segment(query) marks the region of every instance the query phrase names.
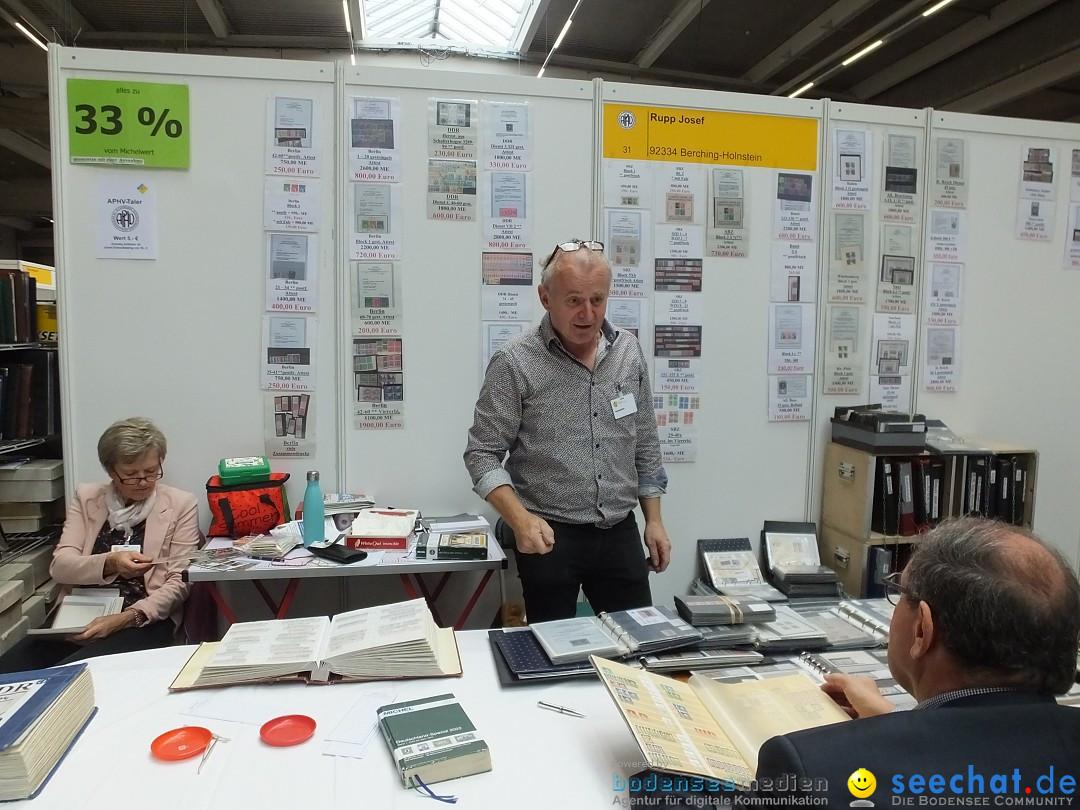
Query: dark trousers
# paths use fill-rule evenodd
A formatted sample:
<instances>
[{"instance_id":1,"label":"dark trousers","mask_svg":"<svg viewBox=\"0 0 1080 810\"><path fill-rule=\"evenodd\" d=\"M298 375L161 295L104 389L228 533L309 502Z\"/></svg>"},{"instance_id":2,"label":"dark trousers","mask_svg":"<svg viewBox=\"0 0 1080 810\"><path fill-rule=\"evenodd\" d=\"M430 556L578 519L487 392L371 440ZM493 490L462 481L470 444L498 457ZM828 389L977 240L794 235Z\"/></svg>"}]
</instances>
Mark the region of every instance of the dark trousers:
<instances>
[{"instance_id":1,"label":"dark trousers","mask_svg":"<svg viewBox=\"0 0 1080 810\"><path fill-rule=\"evenodd\" d=\"M175 627L169 618L140 628L126 628L102 639L83 645L76 644L62 639L29 636L24 638L0 658L0 674L33 670L71 663L98 656L164 647L172 643Z\"/></svg>"},{"instance_id":2,"label":"dark trousers","mask_svg":"<svg viewBox=\"0 0 1080 810\"><path fill-rule=\"evenodd\" d=\"M548 554L523 554L515 550L519 578L522 584L527 619L530 623L574 617L579 587L596 612L610 612L652 605L647 558L633 512L610 528L599 528L590 524L572 524L548 521L554 532L555 544Z\"/></svg>"}]
</instances>

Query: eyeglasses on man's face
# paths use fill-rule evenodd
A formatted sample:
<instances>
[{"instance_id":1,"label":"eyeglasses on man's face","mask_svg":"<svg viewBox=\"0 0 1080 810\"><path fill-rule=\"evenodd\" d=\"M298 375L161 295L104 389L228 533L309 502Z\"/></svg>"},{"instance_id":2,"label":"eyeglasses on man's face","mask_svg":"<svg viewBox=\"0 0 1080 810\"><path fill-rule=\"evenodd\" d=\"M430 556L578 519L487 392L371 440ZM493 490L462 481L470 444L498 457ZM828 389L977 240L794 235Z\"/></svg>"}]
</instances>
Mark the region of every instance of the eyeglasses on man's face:
<instances>
[{"instance_id":1,"label":"eyeglasses on man's face","mask_svg":"<svg viewBox=\"0 0 1080 810\"><path fill-rule=\"evenodd\" d=\"M155 472L140 476L130 477L124 477L117 473L117 480L121 483L127 485L135 485L146 482L146 483L155 482L163 477L163 466L159 464L159 469Z\"/></svg>"},{"instance_id":2,"label":"eyeglasses on man's face","mask_svg":"<svg viewBox=\"0 0 1080 810\"><path fill-rule=\"evenodd\" d=\"M601 241L573 239L569 241L557 244L547 262L544 266L545 268L552 263L559 252L568 253L576 251L583 247L593 251L603 251L604 245Z\"/></svg>"},{"instance_id":3,"label":"eyeglasses on man's face","mask_svg":"<svg viewBox=\"0 0 1080 810\"><path fill-rule=\"evenodd\" d=\"M901 596L911 596L912 592L908 587L901 584L901 572L894 572L883 577L882 582L884 586L886 599L893 605L899 604Z\"/></svg>"}]
</instances>

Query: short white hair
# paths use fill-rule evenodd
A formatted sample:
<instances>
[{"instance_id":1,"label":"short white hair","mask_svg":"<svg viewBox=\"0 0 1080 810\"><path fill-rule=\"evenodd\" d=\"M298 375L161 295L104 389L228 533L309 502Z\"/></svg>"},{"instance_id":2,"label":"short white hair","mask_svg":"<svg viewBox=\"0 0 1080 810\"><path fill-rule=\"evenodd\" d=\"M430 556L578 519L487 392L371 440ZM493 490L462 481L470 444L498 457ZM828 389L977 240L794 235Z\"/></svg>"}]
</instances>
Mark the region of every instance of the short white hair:
<instances>
[{"instance_id":1,"label":"short white hair","mask_svg":"<svg viewBox=\"0 0 1080 810\"><path fill-rule=\"evenodd\" d=\"M541 261L541 269L540 285L546 289L550 287L550 283L557 269L558 262L562 255L573 255L583 251L588 255L588 264L601 263L611 275L611 266L602 250L595 250L581 245L577 250L566 252L557 247Z\"/></svg>"}]
</instances>

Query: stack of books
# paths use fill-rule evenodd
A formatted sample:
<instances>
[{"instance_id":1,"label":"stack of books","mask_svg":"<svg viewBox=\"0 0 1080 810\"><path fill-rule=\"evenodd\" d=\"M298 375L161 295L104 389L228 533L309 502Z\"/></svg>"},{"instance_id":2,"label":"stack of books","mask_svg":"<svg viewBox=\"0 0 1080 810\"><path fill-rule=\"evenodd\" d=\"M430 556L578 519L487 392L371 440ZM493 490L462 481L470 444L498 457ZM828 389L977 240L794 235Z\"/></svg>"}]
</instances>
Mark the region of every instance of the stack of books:
<instances>
[{"instance_id":1,"label":"stack of books","mask_svg":"<svg viewBox=\"0 0 1080 810\"><path fill-rule=\"evenodd\" d=\"M815 525L811 523L772 521L765 521L761 536L762 546L767 563L777 588L790 597L802 597L837 596L839 592L838 578L835 571L822 565L819 554Z\"/></svg>"},{"instance_id":2,"label":"stack of books","mask_svg":"<svg viewBox=\"0 0 1080 810\"><path fill-rule=\"evenodd\" d=\"M692 593L718 593L731 597L740 597L771 602L786 601L787 597L765 581L749 540L749 538L698 539L698 549L704 569L710 581L696 580ZM698 582L704 587L699 589Z\"/></svg>"},{"instance_id":3,"label":"stack of books","mask_svg":"<svg viewBox=\"0 0 1080 810\"><path fill-rule=\"evenodd\" d=\"M926 420L922 414L913 414L883 409L880 403L856 407L837 407L832 418L832 438L834 442L873 453L888 452L918 452L926 446Z\"/></svg>"},{"instance_id":4,"label":"stack of books","mask_svg":"<svg viewBox=\"0 0 1080 810\"><path fill-rule=\"evenodd\" d=\"M85 663L70 666L0 675L0 801L30 798L37 794L95 713L93 681Z\"/></svg>"},{"instance_id":5,"label":"stack of books","mask_svg":"<svg viewBox=\"0 0 1080 810\"><path fill-rule=\"evenodd\" d=\"M678 614L695 627L714 625L732 625L765 621L769 621L775 618L775 608L768 603L744 598L738 598L715 595L675 595L674 600Z\"/></svg>"},{"instance_id":6,"label":"stack of books","mask_svg":"<svg viewBox=\"0 0 1080 810\"><path fill-rule=\"evenodd\" d=\"M824 648L830 643L825 632L807 621L790 608L785 606L777 606L776 617L773 621L753 625L755 649L765 652L781 652Z\"/></svg>"},{"instance_id":7,"label":"stack of books","mask_svg":"<svg viewBox=\"0 0 1080 810\"><path fill-rule=\"evenodd\" d=\"M702 632L687 623L666 606L654 606L610 613L602 613L598 616L541 622L529 626L553 664L587 660L592 655L623 657L648 654L695 645L703 640Z\"/></svg>"}]
</instances>

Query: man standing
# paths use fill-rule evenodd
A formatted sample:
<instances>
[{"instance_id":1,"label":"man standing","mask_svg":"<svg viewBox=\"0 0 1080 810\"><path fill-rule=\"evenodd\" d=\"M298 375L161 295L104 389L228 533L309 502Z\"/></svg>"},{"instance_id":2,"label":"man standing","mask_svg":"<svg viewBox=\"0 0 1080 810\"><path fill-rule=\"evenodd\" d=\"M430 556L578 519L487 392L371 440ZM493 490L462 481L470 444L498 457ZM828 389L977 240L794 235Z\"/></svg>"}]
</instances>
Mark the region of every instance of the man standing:
<instances>
[{"instance_id":1,"label":"man standing","mask_svg":"<svg viewBox=\"0 0 1080 810\"><path fill-rule=\"evenodd\" d=\"M513 532L528 621L535 622L574 616L579 587L597 611L614 611L650 605L649 569L661 573L669 563L670 543L661 519L660 498L667 484L653 412L647 366L640 345L631 333L615 330L604 317L612 275L600 242L576 240L559 244L544 263L538 293L546 312L539 326L507 342L491 359L476 407L464 459L476 492L496 509ZM633 511L639 502L645 519L644 537L648 558L643 551Z\"/></svg>"},{"instance_id":2,"label":"man standing","mask_svg":"<svg viewBox=\"0 0 1080 810\"><path fill-rule=\"evenodd\" d=\"M889 668L896 681L920 702L913 711L895 711L869 678L831 674L823 687L856 721L774 737L760 748L757 775L762 796L761 780L791 784L783 775L826 780L829 807L872 803L877 806L926 804L1047 804L1043 797L1076 797L1080 784L1080 709L1058 705L1053 696L1067 691L1074 681L1080 626L1080 584L1065 560L1027 531L978 517L945 522L920 540L902 575L888 584L896 604L891 623L888 652ZM801 797L822 796L812 790Z\"/></svg>"}]
</instances>

